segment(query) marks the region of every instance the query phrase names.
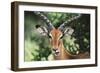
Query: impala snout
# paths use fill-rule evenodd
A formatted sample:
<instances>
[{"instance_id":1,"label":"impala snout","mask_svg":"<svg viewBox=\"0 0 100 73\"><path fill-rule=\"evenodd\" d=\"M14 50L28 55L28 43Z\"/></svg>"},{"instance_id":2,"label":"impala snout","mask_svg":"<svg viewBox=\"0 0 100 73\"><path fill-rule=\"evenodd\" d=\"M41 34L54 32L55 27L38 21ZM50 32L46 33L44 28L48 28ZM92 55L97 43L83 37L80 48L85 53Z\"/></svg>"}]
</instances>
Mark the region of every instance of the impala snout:
<instances>
[{"instance_id":1,"label":"impala snout","mask_svg":"<svg viewBox=\"0 0 100 73\"><path fill-rule=\"evenodd\" d=\"M59 56L60 52L59 49L52 49L53 52L55 56Z\"/></svg>"},{"instance_id":2,"label":"impala snout","mask_svg":"<svg viewBox=\"0 0 100 73\"><path fill-rule=\"evenodd\" d=\"M56 51L57 49L58 48L54 49L53 47L53 51Z\"/></svg>"}]
</instances>

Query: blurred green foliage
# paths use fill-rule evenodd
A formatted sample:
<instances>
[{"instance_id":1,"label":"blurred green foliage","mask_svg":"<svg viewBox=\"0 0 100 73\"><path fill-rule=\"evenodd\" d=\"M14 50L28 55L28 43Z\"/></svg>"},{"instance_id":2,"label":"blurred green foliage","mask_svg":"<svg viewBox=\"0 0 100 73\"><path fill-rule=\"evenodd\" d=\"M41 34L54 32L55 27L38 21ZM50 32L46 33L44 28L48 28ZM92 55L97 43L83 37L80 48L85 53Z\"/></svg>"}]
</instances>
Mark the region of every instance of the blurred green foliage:
<instances>
[{"instance_id":1,"label":"blurred green foliage","mask_svg":"<svg viewBox=\"0 0 100 73\"><path fill-rule=\"evenodd\" d=\"M24 14L24 25L25 23L24 29L25 27L24 32L25 36L24 34L25 41L24 39L25 45L25 61L42 61L53 60L53 56L52 55L50 47L51 48L49 41L49 38L48 37L44 37L39 34L36 30L35 26L38 24L41 25L46 26L45 22L42 21L40 17L34 14L34 12L30 11L25 11ZM86 51L90 52L90 15L88 14L82 14L82 17L79 19L70 23L70 24L67 25L71 27L74 29L74 32L72 36L64 37L63 39L64 45L67 51L68 51L72 54L76 54L76 51L84 52ZM60 26L62 23L73 17L79 15L75 13L68 13L52 12L43 12L46 17L47 15L47 17L52 23L56 28Z\"/></svg>"}]
</instances>

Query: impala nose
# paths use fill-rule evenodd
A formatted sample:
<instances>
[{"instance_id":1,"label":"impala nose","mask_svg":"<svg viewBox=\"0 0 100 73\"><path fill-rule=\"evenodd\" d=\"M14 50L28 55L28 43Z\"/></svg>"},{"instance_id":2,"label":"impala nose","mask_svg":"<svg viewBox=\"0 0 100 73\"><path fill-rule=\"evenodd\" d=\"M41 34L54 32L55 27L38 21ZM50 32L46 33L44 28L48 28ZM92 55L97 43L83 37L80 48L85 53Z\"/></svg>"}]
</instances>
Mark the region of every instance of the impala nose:
<instances>
[{"instance_id":1,"label":"impala nose","mask_svg":"<svg viewBox=\"0 0 100 73\"><path fill-rule=\"evenodd\" d=\"M61 53L60 52L57 48L52 50L54 51L53 52L55 56L57 56Z\"/></svg>"},{"instance_id":2,"label":"impala nose","mask_svg":"<svg viewBox=\"0 0 100 73\"><path fill-rule=\"evenodd\" d=\"M53 51L56 51L58 49L54 49L53 47Z\"/></svg>"}]
</instances>

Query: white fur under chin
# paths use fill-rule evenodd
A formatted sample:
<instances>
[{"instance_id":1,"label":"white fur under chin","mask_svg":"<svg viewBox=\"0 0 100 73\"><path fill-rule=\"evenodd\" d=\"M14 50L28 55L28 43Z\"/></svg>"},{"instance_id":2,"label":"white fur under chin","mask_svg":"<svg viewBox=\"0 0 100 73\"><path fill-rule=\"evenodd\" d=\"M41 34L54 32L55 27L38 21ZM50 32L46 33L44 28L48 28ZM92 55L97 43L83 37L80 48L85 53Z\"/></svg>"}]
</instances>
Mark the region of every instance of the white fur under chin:
<instances>
[{"instance_id":1,"label":"white fur under chin","mask_svg":"<svg viewBox=\"0 0 100 73\"><path fill-rule=\"evenodd\" d=\"M60 55L60 53L56 54L56 53L53 55L58 56Z\"/></svg>"}]
</instances>

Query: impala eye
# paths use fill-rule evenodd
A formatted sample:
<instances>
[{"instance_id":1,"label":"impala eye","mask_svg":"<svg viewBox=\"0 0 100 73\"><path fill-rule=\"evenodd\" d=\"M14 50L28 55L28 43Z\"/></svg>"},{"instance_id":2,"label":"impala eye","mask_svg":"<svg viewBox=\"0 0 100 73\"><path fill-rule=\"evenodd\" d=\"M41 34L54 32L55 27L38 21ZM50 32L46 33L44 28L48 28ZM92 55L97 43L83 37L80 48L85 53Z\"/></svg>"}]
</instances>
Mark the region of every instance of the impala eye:
<instances>
[{"instance_id":1,"label":"impala eye","mask_svg":"<svg viewBox=\"0 0 100 73\"><path fill-rule=\"evenodd\" d=\"M62 39L64 37L62 36L59 38Z\"/></svg>"},{"instance_id":2,"label":"impala eye","mask_svg":"<svg viewBox=\"0 0 100 73\"><path fill-rule=\"evenodd\" d=\"M64 37L62 36L59 38L62 39Z\"/></svg>"},{"instance_id":3,"label":"impala eye","mask_svg":"<svg viewBox=\"0 0 100 73\"><path fill-rule=\"evenodd\" d=\"M60 38L61 40L63 37L63 35L61 35Z\"/></svg>"},{"instance_id":4,"label":"impala eye","mask_svg":"<svg viewBox=\"0 0 100 73\"><path fill-rule=\"evenodd\" d=\"M49 36L47 37L52 38L52 35L50 34L47 35Z\"/></svg>"},{"instance_id":5,"label":"impala eye","mask_svg":"<svg viewBox=\"0 0 100 73\"><path fill-rule=\"evenodd\" d=\"M48 35L49 38L52 38L50 37L52 36Z\"/></svg>"}]
</instances>

